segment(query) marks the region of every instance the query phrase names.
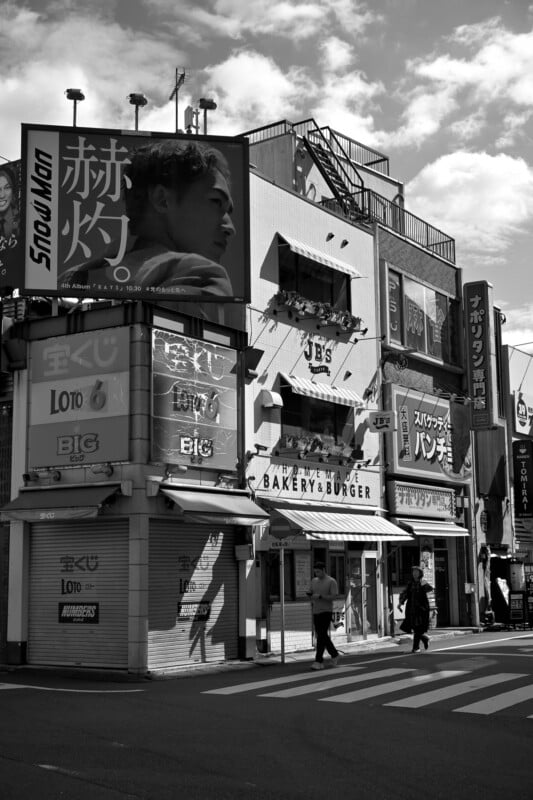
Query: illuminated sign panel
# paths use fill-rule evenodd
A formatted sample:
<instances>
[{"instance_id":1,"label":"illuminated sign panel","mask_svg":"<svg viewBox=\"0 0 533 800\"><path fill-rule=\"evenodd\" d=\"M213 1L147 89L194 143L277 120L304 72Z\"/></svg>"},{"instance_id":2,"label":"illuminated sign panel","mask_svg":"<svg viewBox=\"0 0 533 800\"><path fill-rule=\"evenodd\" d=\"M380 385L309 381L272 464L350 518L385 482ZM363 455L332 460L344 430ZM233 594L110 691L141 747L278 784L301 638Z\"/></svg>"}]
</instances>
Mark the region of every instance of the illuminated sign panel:
<instances>
[{"instance_id":1,"label":"illuminated sign panel","mask_svg":"<svg viewBox=\"0 0 533 800\"><path fill-rule=\"evenodd\" d=\"M129 454L129 328L114 328L95 332L71 335L33 342L31 346L31 373L28 465L30 469L65 466L76 466L113 461L127 461Z\"/></svg>"},{"instance_id":2,"label":"illuminated sign panel","mask_svg":"<svg viewBox=\"0 0 533 800\"><path fill-rule=\"evenodd\" d=\"M25 292L36 294L59 294L67 296L162 300L188 303L186 310L198 316L192 305L202 304L200 315L221 323L220 306L249 301L249 198L248 144L245 139L226 137L198 137L158 133L146 134L110 130L23 125L23 157L25 165L24 242ZM187 184L184 191L183 165L175 151L187 148L198 162L221 157L230 171L224 175L217 169Z\"/></svg>"},{"instance_id":3,"label":"illuminated sign panel","mask_svg":"<svg viewBox=\"0 0 533 800\"><path fill-rule=\"evenodd\" d=\"M152 341L153 364L152 373L152 460L156 462L187 465L196 464L217 469L235 470L237 459L237 352L227 347L184 337L170 332L154 329Z\"/></svg>"}]
</instances>

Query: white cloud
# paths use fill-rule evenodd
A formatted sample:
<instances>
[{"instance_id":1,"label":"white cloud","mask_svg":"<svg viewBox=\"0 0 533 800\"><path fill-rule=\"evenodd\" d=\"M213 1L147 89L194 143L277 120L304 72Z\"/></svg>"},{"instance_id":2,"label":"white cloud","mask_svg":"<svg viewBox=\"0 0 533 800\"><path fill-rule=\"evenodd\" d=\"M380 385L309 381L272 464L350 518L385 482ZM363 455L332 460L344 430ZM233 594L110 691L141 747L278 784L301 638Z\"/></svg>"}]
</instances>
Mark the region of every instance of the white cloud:
<instances>
[{"instance_id":1,"label":"white cloud","mask_svg":"<svg viewBox=\"0 0 533 800\"><path fill-rule=\"evenodd\" d=\"M331 72L338 72L346 69L354 62L354 54L353 47L345 41L336 36L331 36L320 43L321 59L326 71Z\"/></svg>"},{"instance_id":2,"label":"white cloud","mask_svg":"<svg viewBox=\"0 0 533 800\"><path fill-rule=\"evenodd\" d=\"M509 113L505 115L502 120L502 132L495 143L495 147L499 149L509 148L514 145L526 135L526 124L533 115L533 106L532 109L519 113Z\"/></svg>"},{"instance_id":3,"label":"white cloud","mask_svg":"<svg viewBox=\"0 0 533 800\"><path fill-rule=\"evenodd\" d=\"M501 259L516 237L527 232L533 220L533 170L523 159L501 154L494 156L481 152L458 151L440 158L424 167L406 188L406 205L409 210L433 224L455 239L460 257L457 261L467 258L471 264L488 263Z\"/></svg>"},{"instance_id":4,"label":"white cloud","mask_svg":"<svg viewBox=\"0 0 533 800\"><path fill-rule=\"evenodd\" d=\"M387 133L381 133L381 147L404 147L419 146L439 131L446 116L450 115L458 106L451 89L445 87L441 87L431 92L421 89L417 89L413 92L401 117L404 122L397 129Z\"/></svg>"},{"instance_id":5,"label":"white cloud","mask_svg":"<svg viewBox=\"0 0 533 800\"><path fill-rule=\"evenodd\" d=\"M526 303L522 305L511 309L504 308L506 323L502 328L504 344L513 345L525 345L520 348L527 352L533 353L533 303Z\"/></svg>"},{"instance_id":6,"label":"white cloud","mask_svg":"<svg viewBox=\"0 0 533 800\"><path fill-rule=\"evenodd\" d=\"M514 33L505 28L499 16L475 25L463 25L456 28L452 36L442 39L431 53L408 60L405 65L406 73L400 80L394 98L404 106L401 128L382 137L384 146L420 145L441 131L445 125L452 139L460 144L488 132L486 121L490 114L493 119L490 129L497 147L515 143L523 133L529 117L529 109L533 109L533 30L523 33Z\"/></svg>"},{"instance_id":7,"label":"white cloud","mask_svg":"<svg viewBox=\"0 0 533 800\"><path fill-rule=\"evenodd\" d=\"M167 65L175 63L180 54L173 45L161 39L132 31L91 10L91 14L76 12L61 17L40 15L4 2L0 7L0 67L2 71L0 134L3 155L13 159L20 155L20 122L71 125L73 108L64 96L65 88L74 87L82 89L87 99L78 106L78 125L114 127L133 127L133 110L126 98L129 93L139 91L146 93L152 107L165 104L172 87L172 78ZM172 129L173 118L170 112L165 129Z\"/></svg>"},{"instance_id":8,"label":"white cloud","mask_svg":"<svg viewBox=\"0 0 533 800\"><path fill-rule=\"evenodd\" d=\"M295 67L283 71L273 60L255 52L242 50L234 53L223 63L206 67L204 85L205 91L217 101L218 108L213 118L217 133L229 135L237 133L285 118L296 122L301 116L304 98L308 99L314 88L303 71Z\"/></svg>"},{"instance_id":9,"label":"white cloud","mask_svg":"<svg viewBox=\"0 0 533 800\"><path fill-rule=\"evenodd\" d=\"M377 18L364 5L353 0L272 0L268 4L261 0L209 0L201 5L192 1L176 3L176 0L145 0L146 4L156 11L161 17L179 23L182 27L181 32L188 40L200 45L205 35L216 36L222 35L235 39L271 35L299 42L324 33L334 23L341 23L344 30L352 35L358 33Z\"/></svg>"}]
</instances>

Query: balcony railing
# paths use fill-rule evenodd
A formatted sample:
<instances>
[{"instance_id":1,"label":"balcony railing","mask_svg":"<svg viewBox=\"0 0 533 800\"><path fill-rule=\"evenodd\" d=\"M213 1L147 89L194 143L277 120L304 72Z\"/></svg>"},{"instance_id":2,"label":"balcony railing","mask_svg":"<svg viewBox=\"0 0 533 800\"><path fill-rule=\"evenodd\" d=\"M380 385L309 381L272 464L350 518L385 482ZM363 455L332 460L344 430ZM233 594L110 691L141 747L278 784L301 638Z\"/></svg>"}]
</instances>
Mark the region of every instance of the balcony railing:
<instances>
[{"instance_id":1,"label":"balcony railing","mask_svg":"<svg viewBox=\"0 0 533 800\"><path fill-rule=\"evenodd\" d=\"M272 124L248 131L243 134L253 144L272 139L291 132L301 136L308 136L310 133L320 131L328 141L331 148L340 157L346 156L355 164L360 164L373 169L385 175L389 176L389 159L381 153L335 131L327 126L319 128L315 120L311 118L297 123L292 123L287 120L283 120Z\"/></svg>"},{"instance_id":2,"label":"balcony railing","mask_svg":"<svg viewBox=\"0 0 533 800\"><path fill-rule=\"evenodd\" d=\"M390 229L452 263L455 263L455 240L440 230L388 199L369 189L362 189L352 194L353 202L345 202L341 203L335 198L323 200L321 205L351 221L362 221L377 222Z\"/></svg>"},{"instance_id":3,"label":"balcony railing","mask_svg":"<svg viewBox=\"0 0 533 800\"><path fill-rule=\"evenodd\" d=\"M369 189L362 188L353 193L353 202L348 200L341 203L336 199L322 201L321 205L351 221L362 221L377 222L452 263L455 263L455 241L445 233L388 199ZM326 138L333 152L343 160L347 155L350 161L375 169L385 175L389 175L389 161L385 156L327 127L319 128L313 118L294 124L284 120L243 133L252 144L272 139L291 132L306 137L319 132L322 138Z\"/></svg>"}]
</instances>

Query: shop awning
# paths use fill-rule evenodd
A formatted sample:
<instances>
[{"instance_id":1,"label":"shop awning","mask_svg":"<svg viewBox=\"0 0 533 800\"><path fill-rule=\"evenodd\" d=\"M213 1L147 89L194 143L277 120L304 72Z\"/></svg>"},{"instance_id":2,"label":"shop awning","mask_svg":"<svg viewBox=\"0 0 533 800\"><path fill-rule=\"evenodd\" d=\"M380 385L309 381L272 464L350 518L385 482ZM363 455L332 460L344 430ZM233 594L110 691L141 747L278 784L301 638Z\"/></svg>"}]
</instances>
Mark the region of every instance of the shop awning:
<instances>
[{"instance_id":1,"label":"shop awning","mask_svg":"<svg viewBox=\"0 0 533 800\"><path fill-rule=\"evenodd\" d=\"M400 527L418 536L441 537L465 537L469 536L469 530L458 525L450 521L439 521L424 519L400 518L396 518L395 521Z\"/></svg>"},{"instance_id":2,"label":"shop awning","mask_svg":"<svg viewBox=\"0 0 533 800\"><path fill-rule=\"evenodd\" d=\"M24 521L29 522L52 521L96 517L105 502L120 489L120 484L101 486L77 486L48 489L34 489L22 490L17 498L0 508L0 517L2 521Z\"/></svg>"},{"instance_id":3,"label":"shop awning","mask_svg":"<svg viewBox=\"0 0 533 800\"><path fill-rule=\"evenodd\" d=\"M312 397L329 402L350 406L359 407L364 405L362 398L355 392L344 388L340 388L327 384L315 382L306 378L280 373L283 380L290 385L292 391L298 394Z\"/></svg>"},{"instance_id":4,"label":"shop awning","mask_svg":"<svg viewBox=\"0 0 533 800\"><path fill-rule=\"evenodd\" d=\"M412 536L394 524L381 517L338 512L310 511L277 507L276 512L287 520L291 527L301 530L309 539L330 541L412 541Z\"/></svg>"},{"instance_id":5,"label":"shop awning","mask_svg":"<svg viewBox=\"0 0 533 800\"><path fill-rule=\"evenodd\" d=\"M269 515L244 493L189 490L162 485L159 490L176 505L187 521L206 524L216 522L220 524L241 525L245 526L263 523L269 521Z\"/></svg>"},{"instance_id":6,"label":"shop awning","mask_svg":"<svg viewBox=\"0 0 533 800\"><path fill-rule=\"evenodd\" d=\"M533 544L533 520L515 520L515 533L516 537L521 544Z\"/></svg>"},{"instance_id":7,"label":"shop awning","mask_svg":"<svg viewBox=\"0 0 533 800\"><path fill-rule=\"evenodd\" d=\"M296 254L335 270L342 272L348 275L352 278L362 278L361 273L349 263L340 260L330 255L317 250L295 239L278 233L279 243L288 245L291 251Z\"/></svg>"}]
</instances>

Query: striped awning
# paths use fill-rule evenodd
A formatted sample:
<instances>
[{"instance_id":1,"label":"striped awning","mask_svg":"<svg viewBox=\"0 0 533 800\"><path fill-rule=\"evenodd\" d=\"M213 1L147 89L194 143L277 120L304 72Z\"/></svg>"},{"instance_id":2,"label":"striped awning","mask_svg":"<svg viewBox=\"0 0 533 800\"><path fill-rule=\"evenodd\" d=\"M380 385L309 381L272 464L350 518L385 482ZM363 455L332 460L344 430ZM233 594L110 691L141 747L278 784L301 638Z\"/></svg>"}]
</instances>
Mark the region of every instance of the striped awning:
<instances>
[{"instance_id":1,"label":"striped awning","mask_svg":"<svg viewBox=\"0 0 533 800\"><path fill-rule=\"evenodd\" d=\"M288 245L291 251L310 260L346 274L353 278L362 278L361 274L355 267L328 254L324 253L283 234L277 234L281 244Z\"/></svg>"},{"instance_id":2,"label":"striped awning","mask_svg":"<svg viewBox=\"0 0 533 800\"><path fill-rule=\"evenodd\" d=\"M397 526L385 519L380 517L337 512L309 511L276 507L276 512L287 520L290 527L302 531L308 539L327 541L412 541L412 536Z\"/></svg>"},{"instance_id":3,"label":"striped awning","mask_svg":"<svg viewBox=\"0 0 533 800\"><path fill-rule=\"evenodd\" d=\"M395 518L395 522L402 528L418 536L441 537L439 538L452 537L466 537L470 535L468 529L458 525L451 521L408 518Z\"/></svg>"},{"instance_id":4,"label":"striped awning","mask_svg":"<svg viewBox=\"0 0 533 800\"><path fill-rule=\"evenodd\" d=\"M364 405L362 398L355 392L344 388L340 388L327 384L315 382L309 379L281 373L282 379L290 386L292 391L298 394L315 398L329 402L356 407L360 407Z\"/></svg>"},{"instance_id":5,"label":"striped awning","mask_svg":"<svg viewBox=\"0 0 533 800\"><path fill-rule=\"evenodd\" d=\"M521 544L533 545L533 520L521 520L515 519L515 535Z\"/></svg>"}]
</instances>

